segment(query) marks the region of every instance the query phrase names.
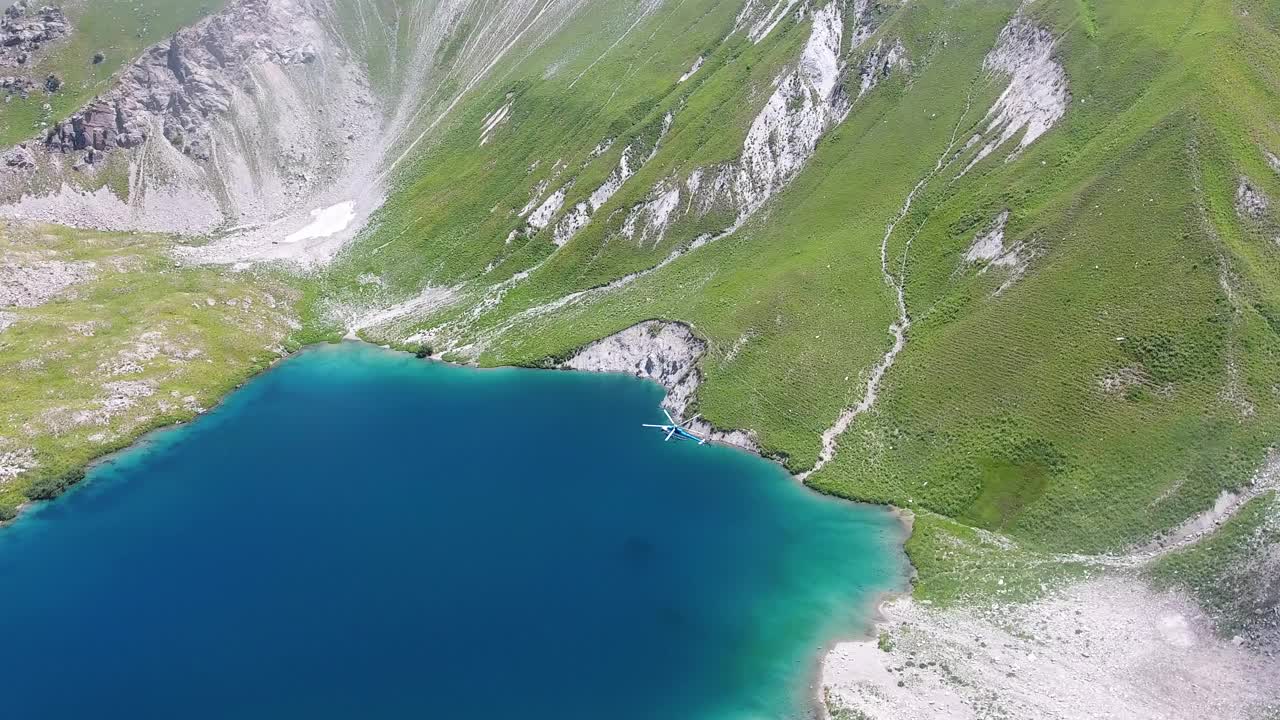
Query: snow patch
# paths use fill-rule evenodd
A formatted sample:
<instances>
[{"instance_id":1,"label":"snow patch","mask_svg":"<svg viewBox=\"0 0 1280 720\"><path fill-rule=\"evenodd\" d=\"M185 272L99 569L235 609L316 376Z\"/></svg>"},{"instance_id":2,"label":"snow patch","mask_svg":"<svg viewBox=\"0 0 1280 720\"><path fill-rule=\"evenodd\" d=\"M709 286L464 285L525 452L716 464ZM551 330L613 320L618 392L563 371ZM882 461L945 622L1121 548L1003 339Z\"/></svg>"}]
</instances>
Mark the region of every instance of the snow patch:
<instances>
[{"instance_id":1,"label":"snow patch","mask_svg":"<svg viewBox=\"0 0 1280 720\"><path fill-rule=\"evenodd\" d=\"M332 236L345 230L350 226L356 215L354 201L345 201L325 208L315 209L311 211L312 220L309 224L285 237L282 242L291 243L307 240Z\"/></svg>"},{"instance_id":2,"label":"snow patch","mask_svg":"<svg viewBox=\"0 0 1280 720\"><path fill-rule=\"evenodd\" d=\"M565 245L575 234L589 223L590 217L587 204L577 203L557 224L553 232L553 243L558 247Z\"/></svg>"},{"instance_id":3,"label":"snow patch","mask_svg":"<svg viewBox=\"0 0 1280 720\"><path fill-rule=\"evenodd\" d=\"M860 86L857 98L861 98L878 85L880 81L889 76L895 67L905 67L909 65L906 56L906 49L898 39L886 52L883 48L884 44L882 40L877 42L874 48L867 54L860 71Z\"/></svg>"}]
</instances>

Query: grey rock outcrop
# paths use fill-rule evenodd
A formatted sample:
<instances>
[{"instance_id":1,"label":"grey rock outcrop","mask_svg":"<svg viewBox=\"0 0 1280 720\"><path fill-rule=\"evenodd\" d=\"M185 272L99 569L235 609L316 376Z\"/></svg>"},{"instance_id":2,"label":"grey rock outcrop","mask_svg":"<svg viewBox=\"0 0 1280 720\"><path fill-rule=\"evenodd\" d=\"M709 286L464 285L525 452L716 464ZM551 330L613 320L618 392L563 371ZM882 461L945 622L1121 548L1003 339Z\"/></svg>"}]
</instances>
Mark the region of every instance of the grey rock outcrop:
<instances>
[{"instance_id":1,"label":"grey rock outcrop","mask_svg":"<svg viewBox=\"0 0 1280 720\"><path fill-rule=\"evenodd\" d=\"M564 368L592 372L621 373L656 382L668 392L662 405L673 417L682 418L691 405L702 378L698 363L707 350L707 343L696 335L685 323L650 320L638 324L589 344L559 365ZM714 441L755 452L759 451L753 433L741 430L719 430L704 420L695 418L684 424L690 429Z\"/></svg>"},{"instance_id":2,"label":"grey rock outcrop","mask_svg":"<svg viewBox=\"0 0 1280 720\"><path fill-rule=\"evenodd\" d=\"M1254 220L1260 220L1264 218L1270 206L1268 198L1250 181L1242 177L1239 181L1236 194L1236 209L1241 217L1247 217Z\"/></svg>"},{"instance_id":3,"label":"grey rock outcrop","mask_svg":"<svg viewBox=\"0 0 1280 720\"><path fill-rule=\"evenodd\" d=\"M0 76L0 90L4 90L11 94L16 94L26 98L36 86L34 81L27 77L19 76Z\"/></svg>"},{"instance_id":4,"label":"grey rock outcrop","mask_svg":"<svg viewBox=\"0 0 1280 720\"><path fill-rule=\"evenodd\" d=\"M248 68L266 62L282 65L309 63L316 59L316 52L308 43L297 46L283 43L269 0L240 0L226 10L174 35L166 42L153 46L123 72L117 87L92 101L79 113L48 129L43 141L50 150L66 153L91 150L101 154L117 148L139 147L153 132L160 132L176 149L197 160L209 159L211 121L228 113L236 86L249 82Z\"/></svg>"},{"instance_id":5,"label":"grey rock outcrop","mask_svg":"<svg viewBox=\"0 0 1280 720\"><path fill-rule=\"evenodd\" d=\"M19 144L5 153L3 156L3 160L6 167L27 170L32 169L36 167L36 156L26 144Z\"/></svg>"},{"instance_id":6,"label":"grey rock outcrop","mask_svg":"<svg viewBox=\"0 0 1280 720\"><path fill-rule=\"evenodd\" d=\"M30 64L32 54L40 51L45 45L70 33L71 26L60 8L46 6L32 11L28 0L21 0L6 8L0 21L0 66L16 67Z\"/></svg>"}]
</instances>

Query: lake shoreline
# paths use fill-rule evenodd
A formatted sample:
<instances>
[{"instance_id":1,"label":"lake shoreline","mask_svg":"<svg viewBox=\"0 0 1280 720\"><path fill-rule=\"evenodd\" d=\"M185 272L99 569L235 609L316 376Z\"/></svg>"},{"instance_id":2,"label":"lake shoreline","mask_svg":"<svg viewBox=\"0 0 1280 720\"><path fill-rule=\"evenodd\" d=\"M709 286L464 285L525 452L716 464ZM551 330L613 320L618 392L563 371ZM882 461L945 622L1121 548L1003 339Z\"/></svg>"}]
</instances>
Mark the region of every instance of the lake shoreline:
<instances>
[{"instance_id":1,"label":"lake shoreline","mask_svg":"<svg viewBox=\"0 0 1280 720\"><path fill-rule=\"evenodd\" d=\"M378 457L402 458L385 450L420 435L422 417L467 417L459 408L473 407L470 421L437 426L442 447L460 448L453 459L433 454L443 464L433 470L403 458L386 465L382 493L364 493L357 506L387 506L387 500L405 492L403 504L390 499L390 517L410 534L375 524L349 538L392 540L395 548L424 548L403 587L409 598L436 584L420 581L456 563L485 587L525 586L519 559L510 581L502 571L472 576L470 555L433 542L441 530L459 521L469 529L465 508L484 509L486 516L502 520L497 537L585 547L590 564L604 561L597 579L582 588L588 594L602 591L596 586L603 577L615 591L640 583L705 578L675 593L605 592L604 616L587 607L584 629L607 619L607 625L587 632L573 629L585 638L617 625L621 642L606 664L641 671L628 677L666 678L653 688L656 707L681 707L683 694L658 688L676 688L683 677L708 677L713 689L733 662L746 662L734 686L715 703L732 708L738 701L773 715L806 712L803 667L816 660L815 645L827 645L829 630L845 634L864 625L877 589L892 588L902 579L897 548L904 526L869 508L790 488L775 466L713 448L661 447L635 427L662 396L654 387L630 379L503 372L485 378L451 365L433 367L368 344L299 349L308 359L234 394L205 413L219 413L196 426L179 423L144 436L117 463L111 455L96 460L92 478L62 503L21 517L34 520L6 547L15 563L13 609L41 608L49 590L69 576L99 587L104 608L121 607L116 629L102 626L107 635L133 631L142 637L171 616L147 610L131 588L146 587L154 578L176 593L186 617L180 634L190 634L192 649L221 636L225 607L236 613L247 586L237 580L243 573L270 578L288 598L333 580L326 564L284 562L296 550L271 540L325 536L318 528L354 527L370 514L327 500L363 471L359 456L330 465L330 454L311 452L315 443L332 448L340 437ZM590 458L554 440L562 419L510 440L509 446L520 457L546 457L528 479L545 478L533 486L504 471L506 460L475 467L475 483L419 483L456 465L485 445L470 429L502 406L511 409L510 421L532 429L536 417L596 417L584 436L619 439ZM449 662L444 646L394 641L385 649L375 644L363 665L374 669L403 651L429 665ZM70 612L67 625L42 640L39 631L16 629L14 648L43 646L62 633L73 639L100 625L96 613ZM587 673L576 681L571 675L552 693L573 708L610 690L612 681ZM771 626L792 629L781 633L720 633L720 617L740 624L770 607ZM299 610L282 628L324 626L331 604L284 603ZM659 658L668 643L701 648L689 656L691 674L644 658ZM100 687L95 679L82 697L33 702L31 706L76 707L90 698L115 697L120 687ZM361 577L401 578L378 570L401 552L374 554L351 566ZM525 506L530 491L570 513L568 533L554 513L535 513ZM337 548L344 564L363 556L366 539L353 546L340 539L320 540ZM180 597L207 581L227 590L229 603L195 591L190 600ZM619 458L634 458L612 481L587 469L608 466ZM90 668L99 650L75 641L75 658ZM136 563L102 564L97 554L124 557L124 549L137 548ZM607 528L601 542L582 544L577 533ZM560 603L559 590L533 594L533 608L539 602ZM608 519L620 512L647 519L634 527ZM430 493L445 502L415 502L419 489L441 487ZM246 651L258 641L249 636L225 641ZM494 492L503 477L515 478L514 492ZM318 696L284 690L285 696L309 703ZM184 696L199 688L201 680L179 683ZM154 656L143 643L137 659L145 666ZM249 561L247 572L217 555ZM522 668L536 647L513 656ZM712 572L689 572L688 561L706 565ZM558 578L555 561L538 577ZM210 531L231 533L209 546ZM351 688L352 700L367 692L362 685ZM449 694L419 702L454 702ZM408 602L420 614L433 605ZM393 597L373 586L371 598ZM508 592L485 592L484 597L507 598ZM176 572L153 574L171 562ZM652 622L658 632L635 632Z\"/></svg>"},{"instance_id":2,"label":"lake shoreline","mask_svg":"<svg viewBox=\"0 0 1280 720\"><path fill-rule=\"evenodd\" d=\"M812 716L823 720L833 720L828 704L824 676L835 652L850 645L865 645L878 640L878 630L888 619L883 607L888 604L911 594L916 572L905 552L905 544L912 534L914 525L914 512L893 506L876 506L885 508L897 521L902 533L901 540L905 573L905 587L874 593L863 605L866 622L863 628L850 634L839 634L824 643L810 672L810 704Z\"/></svg>"},{"instance_id":3,"label":"lake shoreline","mask_svg":"<svg viewBox=\"0 0 1280 720\"><path fill-rule=\"evenodd\" d=\"M27 501L17 507L15 517L0 524L0 533L27 516L34 508L62 497L81 488L95 469L111 463L122 454L136 451L155 442L155 438L183 427L196 420L219 411L236 391L287 361L308 353L349 343L361 345L404 356L412 356L413 352L344 337L341 341L315 343L299 347L277 357L246 375L233 386L222 393L215 404L189 418L146 429L124 445L106 451L92 459L83 466L84 477L54 499ZM882 606L909 593L915 571L904 551L902 556L907 586L898 589L878 591L860 604L866 621L862 628L852 633L839 633L824 640L811 661L807 675L812 689L807 702L814 717L829 718L830 714L824 698L823 671L832 652L846 643L874 640L877 626L884 620ZM722 446L747 453L777 466L809 493L827 500L883 509L896 519L902 535L894 542L901 552L912 533L914 516L911 512L891 505L860 502L822 492L813 488L789 471L776 459L734 444L715 443ZM421 358L425 361L473 369L486 369L436 358ZM504 366L521 369L563 369L559 368L531 368L519 366Z\"/></svg>"},{"instance_id":4,"label":"lake shoreline","mask_svg":"<svg viewBox=\"0 0 1280 720\"><path fill-rule=\"evenodd\" d=\"M68 472L80 472L80 479L68 485L56 496L50 499L28 500L15 507L15 516L0 522L0 533L19 521L33 508L42 504L55 501L83 486L94 469L112 461L117 456L145 445L151 437L177 429L218 410L235 391L273 369L283 362L313 348L322 347L333 343L317 343L294 349L274 358L264 366L253 369L229 388L223 389L212 406L201 410L184 419L165 422L140 429L120 445L104 448L81 465Z\"/></svg>"}]
</instances>

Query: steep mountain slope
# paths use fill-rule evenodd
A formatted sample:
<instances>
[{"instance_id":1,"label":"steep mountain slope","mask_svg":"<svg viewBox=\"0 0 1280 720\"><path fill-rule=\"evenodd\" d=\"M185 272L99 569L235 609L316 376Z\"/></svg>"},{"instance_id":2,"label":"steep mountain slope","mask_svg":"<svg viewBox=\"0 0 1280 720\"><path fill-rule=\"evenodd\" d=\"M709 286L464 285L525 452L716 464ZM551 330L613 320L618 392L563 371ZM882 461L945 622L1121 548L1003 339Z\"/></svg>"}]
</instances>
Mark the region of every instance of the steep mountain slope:
<instances>
[{"instance_id":1,"label":"steep mountain slope","mask_svg":"<svg viewBox=\"0 0 1280 720\"><path fill-rule=\"evenodd\" d=\"M207 263L285 258L307 262L326 261L381 203L388 188L387 174L416 148L424 135L519 42L555 31L569 3L413 3L380 5L309 0L289 1L247 0L234 3L153 47L122 71L117 84L64 121L49 124L16 159L0 187L5 216L67 223L106 230L137 229L207 237L215 241L188 256Z\"/></svg>"},{"instance_id":2,"label":"steep mountain slope","mask_svg":"<svg viewBox=\"0 0 1280 720\"><path fill-rule=\"evenodd\" d=\"M1139 637L1144 604L1196 626L1122 672L1127 687L1148 684L1160 666L1214 669L1226 687L1273 674L1277 627L1275 463L1280 385L1280 9L1264 0L1042 1L697 0L461 2L414 0L243 0L150 49L80 114L81 126L103 127L101 148L78 141L75 118L36 136L4 179L6 216L102 227L186 232L172 253L219 282L281 283L301 289L292 345L350 335L465 362L614 369L649 376L669 387L668 405L724 440L776 457L814 489L848 498L890 504L916 513L908 550L920 573L914 597L887 621L891 636L923 627L904 648L949 659L964 681L937 676L952 717L1001 716L979 690L987 685L1019 714L1050 717L1117 711L1091 702L1092 667L1063 665L1080 697L1038 704L1016 683L958 669L973 648L954 649L954 628L987 621L1001 643L1026 633L1001 626L1004 603L1032 601L1054 618L1096 598L1098 637ZM871 679L831 673L831 708L878 718L931 711L896 693L890 671ZM1174 699L1144 690L1131 708L1180 716L1259 717L1280 700L1263 692L1226 707L1198 693ZM11 431L6 498L31 497L28 469L55 466L42 438ZM0 332L0 347L39 355L17 326ZM50 402L41 399L10 415L13 429Z\"/></svg>"}]
</instances>

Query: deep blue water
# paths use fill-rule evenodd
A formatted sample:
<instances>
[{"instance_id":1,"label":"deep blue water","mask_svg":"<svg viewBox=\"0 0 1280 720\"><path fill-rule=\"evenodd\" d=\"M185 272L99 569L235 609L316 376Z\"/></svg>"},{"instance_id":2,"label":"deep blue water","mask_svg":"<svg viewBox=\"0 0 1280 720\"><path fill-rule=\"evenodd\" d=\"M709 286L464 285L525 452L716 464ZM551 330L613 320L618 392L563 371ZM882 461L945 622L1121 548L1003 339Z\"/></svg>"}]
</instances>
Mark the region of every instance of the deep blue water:
<instances>
[{"instance_id":1,"label":"deep blue water","mask_svg":"<svg viewBox=\"0 0 1280 720\"><path fill-rule=\"evenodd\" d=\"M899 527L886 512L816 497L772 464L730 449L670 442L637 426L660 418L658 387L625 377L517 370L478 371L435 364L359 344L309 349L253 381L196 423L157 435L93 470L87 483L58 501L37 507L0 534L0 717L16 719L366 718L685 719L805 716L820 644L861 628L872 595L903 582Z\"/></svg>"}]
</instances>

